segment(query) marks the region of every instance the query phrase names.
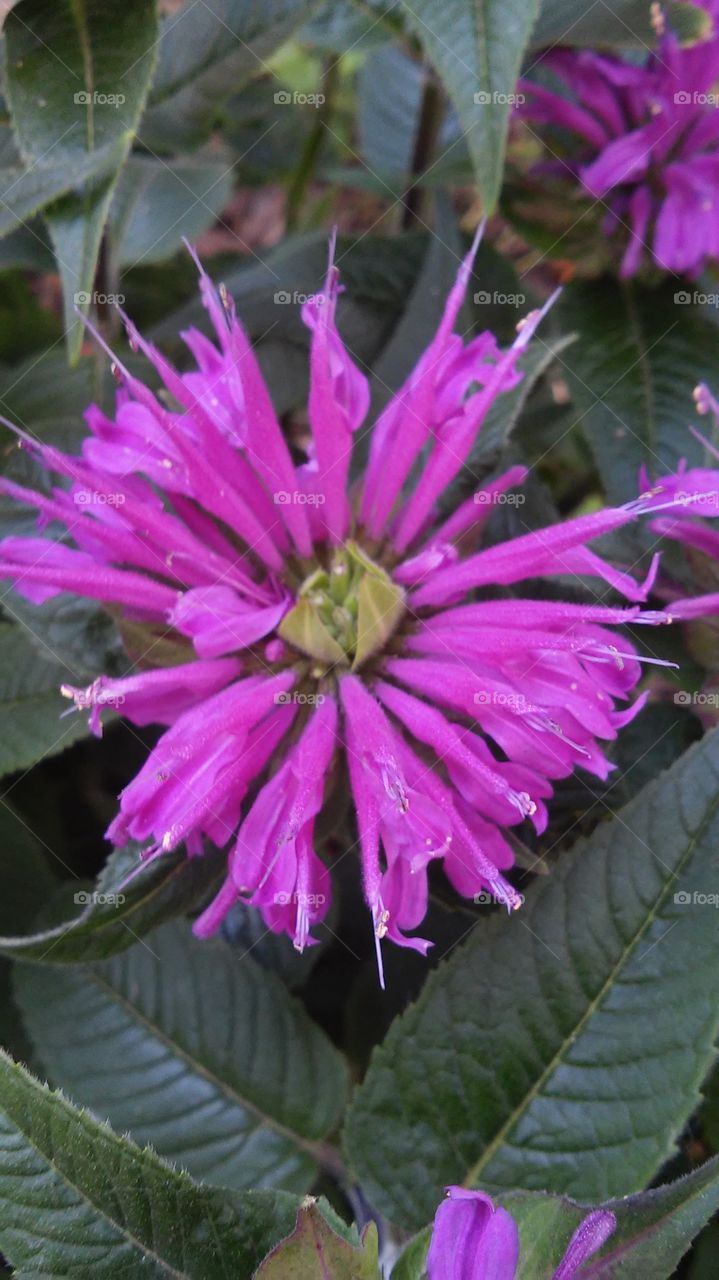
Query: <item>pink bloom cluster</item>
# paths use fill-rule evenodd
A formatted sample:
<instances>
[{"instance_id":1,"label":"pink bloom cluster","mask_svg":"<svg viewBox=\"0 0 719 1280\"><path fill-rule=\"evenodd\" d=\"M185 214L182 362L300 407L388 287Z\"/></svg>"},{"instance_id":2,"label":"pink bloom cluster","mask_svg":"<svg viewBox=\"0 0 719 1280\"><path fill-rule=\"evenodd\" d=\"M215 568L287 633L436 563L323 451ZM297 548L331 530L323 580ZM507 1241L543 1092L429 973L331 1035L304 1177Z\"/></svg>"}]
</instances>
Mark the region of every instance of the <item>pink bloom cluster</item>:
<instances>
[{"instance_id":1,"label":"pink bloom cluster","mask_svg":"<svg viewBox=\"0 0 719 1280\"><path fill-rule=\"evenodd\" d=\"M620 232L627 239L620 272L626 277L636 274L648 252L663 270L696 275L708 261L719 258L719 121L717 87L719 79L719 48L713 4L704 3L709 37L685 48L670 30L662 30L656 49L641 63L619 56L586 50L551 49L540 62L558 80L559 90L529 80L521 83L528 100L520 112L526 119L552 130L552 147L556 160L546 167L561 176L571 170L586 194L604 204L606 233Z\"/></svg>"},{"instance_id":2,"label":"pink bloom cluster","mask_svg":"<svg viewBox=\"0 0 719 1280\"><path fill-rule=\"evenodd\" d=\"M224 288L217 291L200 267L200 285L215 341L194 329L182 334L197 367L181 374L127 322L129 341L150 359L170 395L159 398L118 361L119 392L113 420L93 405L80 457L21 436L21 445L62 481L43 494L3 479L0 491L37 509L41 526L62 538L7 538L0 546L0 576L37 604L64 590L103 602L147 644L133 675L64 690L100 734L102 707L116 705L130 722L166 726L140 773L125 789L108 837L118 845L134 838L155 859L183 844L189 857L201 856L205 840L227 849L227 882L194 927L200 937L214 932L238 898L259 907L270 929L287 932L302 949L330 905L330 873L314 847L314 825L345 757L356 812L364 894L377 938L425 951L429 942L414 935L426 912L429 865L437 861L462 896L488 891L510 909L521 901L505 874L514 861L506 830L527 820L543 831L553 783L580 766L602 779L612 768L602 748L643 704L630 698L641 674L633 645L608 629L627 622L657 624L667 617L639 609L654 575L642 584L589 549L590 541L633 520L645 504L607 509L482 548L482 534L495 502L526 474L515 466L441 518L438 504L465 465L488 410L521 376L516 364L543 313L526 317L511 348L502 352L489 332L465 340L453 330L471 272L474 249L462 264L434 338L373 428L368 464L359 483L348 484L353 438L368 414L369 385L343 345L334 320L339 282L331 264L323 293L304 305L303 318L311 333L308 439L301 457L287 444L250 344ZM626 597L629 608L507 596L506 589L526 579L571 574L593 577ZM177 665L152 667L153 649L169 634Z\"/></svg>"}]
</instances>

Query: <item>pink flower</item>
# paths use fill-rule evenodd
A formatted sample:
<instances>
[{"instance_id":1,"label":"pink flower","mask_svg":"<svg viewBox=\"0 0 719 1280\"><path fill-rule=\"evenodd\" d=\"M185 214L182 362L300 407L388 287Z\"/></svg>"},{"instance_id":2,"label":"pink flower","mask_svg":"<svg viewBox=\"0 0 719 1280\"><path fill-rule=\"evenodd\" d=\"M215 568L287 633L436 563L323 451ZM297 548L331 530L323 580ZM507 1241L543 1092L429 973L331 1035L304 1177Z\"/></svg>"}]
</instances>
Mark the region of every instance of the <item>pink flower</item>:
<instances>
[{"instance_id":1,"label":"pink flower","mask_svg":"<svg viewBox=\"0 0 719 1280\"><path fill-rule=\"evenodd\" d=\"M454 1185L447 1188L447 1197L436 1211L426 1266L428 1280L514 1280L520 1257L520 1238L515 1221L505 1209L495 1206L489 1196L480 1191L471 1191ZM588 1214L573 1234L563 1258L553 1274L553 1280L572 1280L582 1266L610 1237L616 1226L616 1216L609 1210L597 1210Z\"/></svg>"},{"instance_id":2,"label":"pink flower","mask_svg":"<svg viewBox=\"0 0 719 1280\"><path fill-rule=\"evenodd\" d=\"M642 62L588 50L552 49L542 58L542 66L552 73L559 89L528 81L521 84L528 100L519 111L526 119L551 130L550 158L543 167L558 176L573 174L587 195L606 209L605 230L620 234L626 242L620 275L635 275L648 253L663 270L696 275L708 260L719 258L719 124L715 86L719 73L719 47L714 16L707 12L708 39L686 48L659 20L659 47ZM702 7L710 11L714 6L705 2Z\"/></svg>"},{"instance_id":3,"label":"pink flower","mask_svg":"<svg viewBox=\"0 0 719 1280\"><path fill-rule=\"evenodd\" d=\"M21 444L63 483L44 495L4 479L0 491L38 509L41 528L63 526L63 539L8 538L0 546L0 575L37 603L66 590L106 603L146 648L130 677L64 690L100 734L102 706L110 705L135 724L158 723L166 728L138 775L125 789L108 835L118 845L133 837L153 859L183 844L189 856L201 856L205 840L228 849L227 879L217 899L194 925L200 936L214 931L238 898L258 906L271 930L287 932L301 949L330 906L330 873L314 848L314 824L344 752L356 808L365 897L377 938L424 951L430 943L414 934L426 912L428 866L439 861L461 895L487 891L511 910L522 901L506 877L514 858L505 830L528 820L542 832L553 782L580 766L603 779L612 768L601 747L642 706L632 699L641 666L633 647L611 629L627 622L657 624L665 615L640 611L654 574L642 585L589 550L591 540L636 518L644 504L608 509L481 549L481 535L495 502L526 475L518 466L486 485L442 521L438 502L464 467L489 408L521 377L516 365L543 313L527 316L511 349L502 352L488 332L465 343L453 330L471 271L474 248L461 266L433 341L375 426L364 478L349 485L351 446L368 410L368 386L336 329L337 271L331 264L324 289L302 312L311 333L309 415L311 438L304 460L292 457L249 342L223 287L217 292L200 267L201 291L216 341L190 329L184 336L197 368L181 374L126 321L131 342L147 355L167 387L172 409L122 366L114 421L94 406L87 411L89 434L77 458L21 434ZM629 608L498 597L497 590L528 579L567 573L598 578L630 601ZM169 635L181 661L175 667L149 669L159 635Z\"/></svg>"}]
</instances>

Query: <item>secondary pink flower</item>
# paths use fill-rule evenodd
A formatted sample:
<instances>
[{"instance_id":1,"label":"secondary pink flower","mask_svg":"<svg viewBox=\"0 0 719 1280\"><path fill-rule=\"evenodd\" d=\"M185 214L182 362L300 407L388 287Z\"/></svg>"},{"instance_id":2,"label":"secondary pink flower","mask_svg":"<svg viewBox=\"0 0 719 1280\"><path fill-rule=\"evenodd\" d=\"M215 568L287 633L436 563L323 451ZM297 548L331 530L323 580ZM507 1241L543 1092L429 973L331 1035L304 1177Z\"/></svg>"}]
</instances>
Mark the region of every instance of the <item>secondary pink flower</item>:
<instances>
[{"instance_id":1,"label":"secondary pink flower","mask_svg":"<svg viewBox=\"0 0 719 1280\"><path fill-rule=\"evenodd\" d=\"M528 100L519 111L526 119L551 130L551 158L543 168L561 177L572 172L586 194L606 208L605 229L627 241L620 272L624 277L634 275L649 254L663 270L696 275L708 261L719 258L719 124L715 87L719 74L719 47L714 16L706 14L710 38L685 48L671 31L662 30L657 49L642 62L587 50L551 49L542 59L542 66L553 74L559 90L546 83L521 82Z\"/></svg>"},{"instance_id":2,"label":"secondary pink flower","mask_svg":"<svg viewBox=\"0 0 719 1280\"><path fill-rule=\"evenodd\" d=\"M490 1197L481 1191L470 1191L458 1186L449 1186L446 1197L436 1212L426 1265L428 1280L514 1280L520 1257L520 1242L518 1228L510 1213L494 1204ZM606 1210L597 1210L588 1214L573 1234L563 1258L553 1274L553 1280L572 1280L582 1266L610 1237L616 1226L615 1214Z\"/></svg>"},{"instance_id":3,"label":"secondary pink flower","mask_svg":"<svg viewBox=\"0 0 719 1280\"><path fill-rule=\"evenodd\" d=\"M214 931L238 898L258 906L271 930L287 932L301 949L329 907L329 871L314 849L314 824L343 751L356 807L365 896L376 938L426 951L429 942L414 935L426 912L428 866L439 861L459 893L470 896L486 890L511 909L521 901L505 874L514 861L505 829L528 820L542 832L553 781L581 766L602 779L612 768L601 748L643 704L630 699L641 673L634 647L610 629L627 622L656 624L664 615L640 611L654 574L642 585L589 550L591 540L636 518L642 503L595 513L482 549L482 533L495 502L525 477L515 466L441 519L438 503L465 465L483 421L496 399L519 380L517 361L543 314L527 316L511 349L502 352L488 332L465 342L453 330L471 271L474 249L462 264L434 339L375 426L364 477L349 484L352 439L368 412L368 386L336 329L337 272L330 265L324 291L302 311L311 333L308 445L299 459L288 448L248 339L226 294L201 271L200 282L216 341L192 329L183 335L197 367L181 374L127 322L130 341L147 355L170 394L161 400L118 361L120 386L114 420L91 406L82 454L76 458L21 434L21 444L63 483L42 494L4 479L0 491L38 509L42 529L64 529L63 539L10 538L0 545L0 574L36 603L67 590L107 603L132 633L137 672L124 679L99 678L87 689L64 688L100 734L102 707L113 706L132 722L167 726L143 768L123 793L108 836L118 845L135 838L155 859L183 844L189 856L200 856L206 840L227 849L228 873L220 895L194 925L201 937ZM630 608L498 596L498 591L528 578L570 574L596 578L630 600ZM157 640L170 636L179 665L150 667Z\"/></svg>"}]
</instances>

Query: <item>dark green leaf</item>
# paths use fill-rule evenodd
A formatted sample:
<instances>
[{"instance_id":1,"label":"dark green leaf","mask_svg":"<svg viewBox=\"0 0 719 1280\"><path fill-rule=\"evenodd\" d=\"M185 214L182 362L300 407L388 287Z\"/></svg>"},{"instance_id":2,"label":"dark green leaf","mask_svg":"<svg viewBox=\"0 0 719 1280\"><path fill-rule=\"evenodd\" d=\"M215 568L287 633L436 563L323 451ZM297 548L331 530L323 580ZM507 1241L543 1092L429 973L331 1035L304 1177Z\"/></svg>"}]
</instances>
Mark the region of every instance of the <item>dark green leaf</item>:
<instances>
[{"instance_id":1,"label":"dark green leaf","mask_svg":"<svg viewBox=\"0 0 719 1280\"><path fill-rule=\"evenodd\" d=\"M645 1185L672 1152L675 1139L698 1101L699 1087L712 1062L719 1017L714 992L719 973L716 933L717 878L712 855L719 839L719 732L709 735L610 821L602 824L560 861L552 876L529 889L525 906L511 918L479 923L470 940L430 977L417 1004L398 1020L374 1058L348 1118L346 1150L370 1197L394 1220L410 1226L429 1219L447 1183L550 1189L590 1198L631 1192Z\"/></svg>"},{"instance_id":2,"label":"dark green leaf","mask_svg":"<svg viewBox=\"0 0 719 1280\"><path fill-rule=\"evenodd\" d=\"M0 625L0 711L2 715L3 731L0 740L0 776L30 767L41 759L58 753L89 732L83 717L74 716L61 720L61 714L67 710L67 703L60 694L60 685L71 677L72 672L47 649L42 655L30 644L24 627Z\"/></svg>"},{"instance_id":3,"label":"dark green leaf","mask_svg":"<svg viewBox=\"0 0 719 1280\"><path fill-rule=\"evenodd\" d=\"M577 45L635 46L644 51L656 43L656 34L653 28L651 7L642 0L614 0L611 6L603 3L587 4L582 0L543 0L540 13L532 38L532 47L539 48L557 43ZM685 40L697 39L708 33L708 13L699 5L680 0L670 0L663 8L667 22Z\"/></svg>"},{"instance_id":4,"label":"dark green leaf","mask_svg":"<svg viewBox=\"0 0 719 1280\"><path fill-rule=\"evenodd\" d=\"M292 1229L298 1203L296 1197L284 1192L232 1193L198 1185L185 1173L176 1171L149 1150L142 1150L43 1086L4 1054L0 1054L0 1247L10 1262L26 1276L108 1276L129 1280L136 1276L198 1280L227 1280L227 1276L249 1276L276 1242Z\"/></svg>"},{"instance_id":5,"label":"dark green leaf","mask_svg":"<svg viewBox=\"0 0 719 1280\"><path fill-rule=\"evenodd\" d=\"M111 855L94 888L73 881L62 890L61 901L53 904L53 925L35 932L0 938L0 951L19 958L56 964L76 964L100 960L125 950L153 928L192 909L218 886L225 869L226 856L218 850L207 851L203 857L188 859L183 850L149 864L125 883L138 864L139 851L134 844Z\"/></svg>"},{"instance_id":6,"label":"dark green leaf","mask_svg":"<svg viewBox=\"0 0 719 1280\"><path fill-rule=\"evenodd\" d=\"M695 466L702 461L703 449L687 429L693 415L692 390L699 381L714 379L716 364L716 329L691 302L692 293L679 282L650 289L634 283L624 284L606 280L569 285L557 306L561 323L579 335L564 368L584 428L592 445L609 500L617 504L638 497L638 469L643 462L653 477L675 469L680 458L687 457Z\"/></svg>"},{"instance_id":7,"label":"dark green leaf","mask_svg":"<svg viewBox=\"0 0 719 1280\"><path fill-rule=\"evenodd\" d=\"M139 156L130 158L118 183L111 212L111 226L115 252L120 267L160 261L177 251L184 237L193 240L211 225L229 198L232 184L232 166L221 159L187 159L162 161Z\"/></svg>"},{"instance_id":8,"label":"dark green leaf","mask_svg":"<svg viewBox=\"0 0 719 1280\"><path fill-rule=\"evenodd\" d=\"M128 0L109 9L103 0L88 0L81 5L69 0L24 0L20 9L11 12L5 24L7 93L13 124L22 155L30 167L62 164L80 179L96 152L113 151L109 175L85 182L83 193L63 196L45 211L63 285L66 324L70 356L76 359L84 331L76 316L76 307L86 314L90 306L101 239L116 178L129 149L143 109L156 56L157 32L156 6L151 0Z\"/></svg>"},{"instance_id":9,"label":"dark green leaf","mask_svg":"<svg viewBox=\"0 0 719 1280\"><path fill-rule=\"evenodd\" d=\"M401 0L407 23L436 67L456 111L465 134L485 210L489 212L495 205L500 186L509 111L522 56L529 39L537 11L536 0L412 0L411 4Z\"/></svg>"},{"instance_id":10,"label":"dark green leaf","mask_svg":"<svg viewBox=\"0 0 719 1280\"><path fill-rule=\"evenodd\" d=\"M204 1182L239 1189L276 1186L304 1191L316 1175L317 1142L337 1125L345 1098L346 1074L338 1053L276 978L222 943L196 942L185 921L149 934L141 944L94 968L16 967L15 991L29 1033L53 1083L142 1145L148 1145ZM68 1037L69 1026L82 1027L81 1035Z\"/></svg>"}]
</instances>

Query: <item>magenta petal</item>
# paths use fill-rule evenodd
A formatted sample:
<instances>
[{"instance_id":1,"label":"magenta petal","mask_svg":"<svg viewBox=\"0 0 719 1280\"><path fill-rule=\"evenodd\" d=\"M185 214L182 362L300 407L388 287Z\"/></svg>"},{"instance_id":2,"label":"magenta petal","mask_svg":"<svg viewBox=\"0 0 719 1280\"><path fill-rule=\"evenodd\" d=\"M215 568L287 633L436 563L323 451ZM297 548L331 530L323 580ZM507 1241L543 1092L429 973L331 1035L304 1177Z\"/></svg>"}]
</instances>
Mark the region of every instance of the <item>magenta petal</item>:
<instances>
[{"instance_id":1,"label":"magenta petal","mask_svg":"<svg viewBox=\"0 0 719 1280\"><path fill-rule=\"evenodd\" d=\"M449 1187L447 1197L437 1209L426 1265L428 1280L514 1280L519 1258L519 1234L515 1221L503 1208L496 1208L488 1195L459 1187Z\"/></svg>"},{"instance_id":2,"label":"magenta petal","mask_svg":"<svg viewBox=\"0 0 719 1280\"><path fill-rule=\"evenodd\" d=\"M574 1232L564 1256L554 1273L553 1280L572 1280L584 1263L601 1248L616 1228L616 1218L613 1212L606 1210L596 1210L588 1215Z\"/></svg>"}]
</instances>

